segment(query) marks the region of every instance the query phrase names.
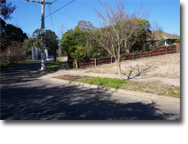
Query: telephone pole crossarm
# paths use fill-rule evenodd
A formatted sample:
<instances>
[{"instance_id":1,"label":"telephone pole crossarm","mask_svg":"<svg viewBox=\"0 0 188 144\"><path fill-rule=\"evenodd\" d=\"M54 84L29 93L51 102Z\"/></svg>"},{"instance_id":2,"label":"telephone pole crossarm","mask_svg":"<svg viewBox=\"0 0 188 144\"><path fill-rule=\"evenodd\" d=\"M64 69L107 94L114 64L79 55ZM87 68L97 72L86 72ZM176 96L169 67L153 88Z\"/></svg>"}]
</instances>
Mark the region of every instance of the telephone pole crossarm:
<instances>
[{"instance_id":1,"label":"telephone pole crossarm","mask_svg":"<svg viewBox=\"0 0 188 144\"><path fill-rule=\"evenodd\" d=\"M32 0L32 2L40 3L45 4L53 4L49 2L44 2L43 0L39 1Z\"/></svg>"}]
</instances>

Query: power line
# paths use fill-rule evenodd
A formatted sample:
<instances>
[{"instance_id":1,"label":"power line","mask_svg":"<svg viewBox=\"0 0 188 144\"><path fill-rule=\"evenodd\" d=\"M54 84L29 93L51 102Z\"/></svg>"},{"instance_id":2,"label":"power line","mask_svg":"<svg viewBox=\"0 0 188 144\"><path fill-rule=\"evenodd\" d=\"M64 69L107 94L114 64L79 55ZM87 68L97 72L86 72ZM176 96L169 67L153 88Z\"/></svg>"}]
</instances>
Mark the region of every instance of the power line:
<instances>
[{"instance_id":1,"label":"power line","mask_svg":"<svg viewBox=\"0 0 188 144\"><path fill-rule=\"evenodd\" d=\"M35 8L38 14L40 15L40 13L37 8L34 2L33 3Z\"/></svg>"},{"instance_id":2,"label":"power line","mask_svg":"<svg viewBox=\"0 0 188 144\"><path fill-rule=\"evenodd\" d=\"M51 2L52 4L58 0L53 0L55 1Z\"/></svg>"},{"instance_id":3,"label":"power line","mask_svg":"<svg viewBox=\"0 0 188 144\"><path fill-rule=\"evenodd\" d=\"M53 22L52 18L51 13L50 5L47 6L49 6L49 10L51 19L53 30L55 31Z\"/></svg>"},{"instance_id":4,"label":"power line","mask_svg":"<svg viewBox=\"0 0 188 144\"><path fill-rule=\"evenodd\" d=\"M75 21L78 22L78 20L64 13L60 11L57 11L60 13L65 16L66 16ZM54 8L51 6L54 10L56 8Z\"/></svg>"},{"instance_id":5,"label":"power line","mask_svg":"<svg viewBox=\"0 0 188 144\"><path fill-rule=\"evenodd\" d=\"M60 8L51 13L51 15L55 13L56 12L70 4L76 0L72 0L72 1L68 3ZM45 18L49 16L50 16L50 15L47 15Z\"/></svg>"}]
</instances>

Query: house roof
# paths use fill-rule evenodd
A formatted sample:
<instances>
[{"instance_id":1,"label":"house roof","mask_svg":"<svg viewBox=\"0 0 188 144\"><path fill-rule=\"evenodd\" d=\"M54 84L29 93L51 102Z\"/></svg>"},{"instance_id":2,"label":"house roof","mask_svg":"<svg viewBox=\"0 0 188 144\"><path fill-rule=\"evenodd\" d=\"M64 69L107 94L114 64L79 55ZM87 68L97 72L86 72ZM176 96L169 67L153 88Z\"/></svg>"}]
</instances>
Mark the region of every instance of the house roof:
<instances>
[{"instance_id":1,"label":"house roof","mask_svg":"<svg viewBox=\"0 0 188 144\"><path fill-rule=\"evenodd\" d=\"M180 36L178 35L168 33L164 32L160 32L160 35L158 31L152 31L152 33L158 35L158 37L155 37L155 40L166 39L179 39L180 41ZM149 41L152 39L150 38L147 40Z\"/></svg>"},{"instance_id":2,"label":"house roof","mask_svg":"<svg viewBox=\"0 0 188 144\"><path fill-rule=\"evenodd\" d=\"M162 32L163 38L166 39L180 39L180 36L178 35L168 33L164 32Z\"/></svg>"}]
</instances>

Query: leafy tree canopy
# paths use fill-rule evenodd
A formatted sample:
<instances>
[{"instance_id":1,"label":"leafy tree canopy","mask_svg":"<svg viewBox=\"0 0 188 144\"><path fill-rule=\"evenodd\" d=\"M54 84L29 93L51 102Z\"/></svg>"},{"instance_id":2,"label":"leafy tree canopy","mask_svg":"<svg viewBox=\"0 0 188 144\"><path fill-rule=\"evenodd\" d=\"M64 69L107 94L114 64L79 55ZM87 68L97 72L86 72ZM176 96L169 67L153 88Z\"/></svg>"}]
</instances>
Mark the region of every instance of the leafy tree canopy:
<instances>
[{"instance_id":1,"label":"leafy tree canopy","mask_svg":"<svg viewBox=\"0 0 188 144\"><path fill-rule=\"evenodd\" d=\"M15 4L13 7L12 4L12 3L7 4L6 1L7 0L0 0L0 6L1 8L0 15L4 20L11 19L11 16L10 16L14 11L16 8Z\"/></svg>"},{"instance_id":2,"label":"leafy tree canopy","mask_svg":"<svg viewBox=\"0 0 188 144\"><path fill-rule=\"evenodd\" d=\"M67 54L67 55L73 59L77 60L78 59L83 59L87 58L94 57L101 55L101 56L106 54L105 53L104 51L96 41L93 36L94 31L95 29L92 23L91 22L82 20L83 21L79 21L77 26L73 29L67 31L63 36L61 40L61 44L63 48L63 49Z\"/></svg>"},{"instance_id":3,"label":"leafy tree canopy","mask_svg":"<svg viewBox=\"0 0 188 144\"><path fill-rule=\"evenodd\" d=\"M1 46L1 50L5 50L7 46L9 46L12 41L23 42L26 38L27 40L27 36L26 33L23 32L22 29L10 24L6 24L6 22L4 26L1 30L1 38L0 42Z\"/></svg>"},{"instance_id":4,"label":"leafy tree canopy","mask_svg":"<svg viewBox=\"0 0 188 144\"><path fill-rule=\"evenodd\" d=\"M58 39L56 38L58 38L55 33L56 32L54 32L50 30L46 30L45 33L45 46L48 51L49 55L54 55L55 60L56 62L56 51L58 48ZM40 29L36 29L33 33L32 35L33 39L33 44L35 47L39 47L40 49L41 45L41 38L42 36L40 32Z\"/></svg>"}]
</instances>

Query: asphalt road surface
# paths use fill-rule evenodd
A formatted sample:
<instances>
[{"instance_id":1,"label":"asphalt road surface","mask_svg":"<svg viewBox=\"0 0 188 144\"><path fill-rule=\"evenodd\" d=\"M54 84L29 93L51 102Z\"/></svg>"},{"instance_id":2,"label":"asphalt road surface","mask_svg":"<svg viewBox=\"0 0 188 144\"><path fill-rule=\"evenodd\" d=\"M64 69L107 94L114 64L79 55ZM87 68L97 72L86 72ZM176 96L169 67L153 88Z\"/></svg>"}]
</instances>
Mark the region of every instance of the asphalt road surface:
<instances>
[{"instance_id":1,"label":"asphalt road surface","mask_svg":"<svg viewBox=\"0 0 188 144\"><path fill-rule=\"evenodd\" d=\"M13 66L6 68L1 69L1 119L4 120L180 120L180 105L176 103L160 101L152 101L149 99L134 96L126 95L115 93L111 93L94 89L80 87L72 85L68 85L56 82L52 82L47 79L40 79L40 77L45 74L41 74L36 70L40 69L40 61L35 61L37 62L32 62Z\"/></svg>"}]
</instances>

